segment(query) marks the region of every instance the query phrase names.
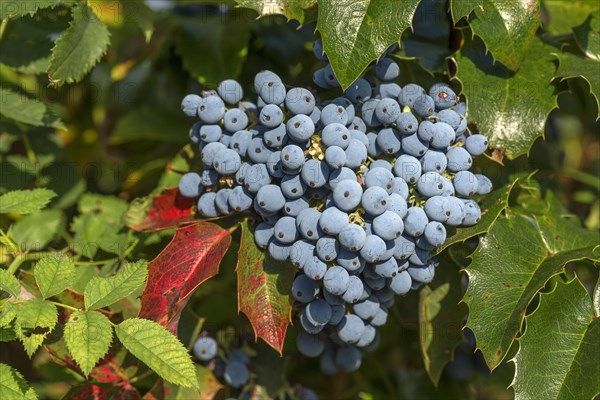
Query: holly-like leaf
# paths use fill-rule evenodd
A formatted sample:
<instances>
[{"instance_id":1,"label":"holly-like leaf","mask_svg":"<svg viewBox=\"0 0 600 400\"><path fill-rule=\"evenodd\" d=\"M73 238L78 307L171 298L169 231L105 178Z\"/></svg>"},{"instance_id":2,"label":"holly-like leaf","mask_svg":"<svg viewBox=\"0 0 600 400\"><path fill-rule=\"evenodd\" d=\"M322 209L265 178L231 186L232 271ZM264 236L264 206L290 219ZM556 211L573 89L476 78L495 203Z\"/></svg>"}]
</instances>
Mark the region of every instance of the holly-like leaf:
<instances>
[{"instance_id":1,"label":"holly-like leaf","mask_svg":"<svg viewBox=\"0 0 600 400\"><path fill-rule=\"evenodd\" d=\"M223 386L210 369L202 365L196 364L196 375L199 387L199 392L192 388L188 388L169 384L165 385L164 389L165 395L164 393L165 398L176 400L196 399L201 400L210 400L214 399L216 394L223 388Z\"/></svg>"},{"instance_id":2,"label":"holly-like leaf","mask_svg":"<svg viewBox=\"0 0 600 400\"><path fill-rule=\"evenodd\" d=\"M0 196L0 214L10 213L29 214L39 210L45 207L49 203L52 198L56 197L56 193L48 189L42 188L27 190L18 190L9 192Z\"/></svg>"},{"instance_id":3,"label":"holly-like leaf","mask_svg":"<svg viewBox=\"0 0 600 400\"><path fill-rule=\"evenodd\" d=\"M195 200L182 196L179 192L177 188L170 188L159 194L136 199L131 203L127 211L124 215L124 220L127 226L136 231L144 231L149 232L176 227L197 221L194 217L194 212Z\"/></svg>"},{"instance_id":4,"label":"holly-like leaf","mask_svg":"<svg viewBox=\"0 0 600 400\"><path fill-rule=\"evenodd\" d=\"M36 299L16 303L16 313L15 326L17 335L22 342L27 353L31 357L36 350L40 347L46 337L54 328L58 319L58 311L55 305L49 302Z\"/></svg>"},{"instance_id":5,"label":"holly-like leaf","mask_svg":"<svg viewBox=\"0 0 600 400\"><path fill-rule=\"evenodd\" d=\"M250 38L249 26L240 18L234 18L223 20L223 16L216 19L206 19L199 25L196 19L183 19L176 37L176 49L182 58L184 68L189 71L192 76L203 82L208 82L215 85L220 81L237 77L241 73L242 64L246 57L248 42ZM210 63L203 62L207 58L211 59Z\"/></svg>"},{"instance_id":6,"label":"holly-like leaf","mask_svg":"<svg viewBox=\"0 0 600 400\"><path fill-rule=\"evenodd\" d=\"M114 276L106 278L98 277L94 277L87 285L84 292L85 306L87 310L102 308L112 304L129 295L145 284L148 273L148 266L146 261L142 260L133 263L128 263L118 272Z\"/></svg>"},{"instance_id":7,"label":"holly-like leaf","mask_svg":"<svg viewBox=\"0 0 600 400\"><path fill-rule=\"evenodd\" d=\"M55 253L44 257L37 262L34 268L34 274L37 285L43 297L46 298L53 296L63 291L72 284L76 273L76 268L71 258L66 255L59 253Z\"/></svg>"},{"instance_id":8,"label":"holly-like leaf","mask_svg":"<svg viewBox=\"0 0 600 400\"><path fill-rule=\"evenodd\" d=\"M12 228L11 233L12 238L19 246L23 250L35 250L39 251L45 248L64 228L64 214L59 210L44 210L24 217L15 222Z\"/></svg>"},{"instance_id":9,"label":"holly-like leaf","mask_svg":"<svg viewBox=\"0 0 600 400\"><path fill-rule=\"evenodd\" d=\"M596 61L600 61L600 10L595 10L582 25L578 26L573 29L577 43L586 56Z\"/></svg>"},{"instance_id":10,"label":"holly-like leaf","mask_svg":"<svg viewBox=\"0 0 600 400\"><path fill-rule=\"evenodd\" d=\"M255 10L259 15L259 17L270 15L281 14L288 18L297 20L302 24L304 23L307 10L315 6L318 0L234 0L241 7L249 8Z\"/></svg>"},{"instance_id":11,"label":"holly-like leaf","mask_svg":"<svg viewBox=\"0 0 600 400\"><path fill-rule=\"evenodd\" d=\"M594 0L576 0L572 1L556 0L543 0L542 4L546 14L543 20L543 25L546 31L553 35L557 35L570 34L573 27L580 25L586 20L591 12L600 9L600 4Z\"/></svg>"},{"instance_id":12,"label":"holly-like leaf","mask_svg":"<svg viewBox=\"0 0 600 400\"><path fill-rule=\"evenodd\" d=\"M551 77L555 68L549 47L536 38L528 51L528 56L521 65L519 71L515 73L498 63L494 63L492 56L488 53L482 41L477 38L466 42L457 58L458 64L457 78L462 82L462 90L468 101L470 122L476 124L480 132L488 137L491 145L505 149L507 156L511 159L528 152L535 139L543 134L547 115L556 105L556 98L553 87L543 77Z\"/></svg>"},{"instance_id":13,"label":"holly-like leaf","mask_svg":"<svg viewBox=\"0 0 600 400\"><path fill-rule=\"evenodd\" d=\"M483 0L477 3L469 1L454 1L452 3L452 14L455 21L474 12L474 17L469 19L469 25L474 34L480 37L491 52L495 60L499 61L512 70L517 70L527 55L540 23L540 0L528 0L516 2L512 1Z\"/></svg>"},{"instance_id":14,"label":"holly-like leaf","mask_svg":"<svg viewBox=\"0 0 600 400\"><path fill-rule=\"evenodd\" d=\"M101 358L107 353L112 341L112 327L108 318L99 312L95 311L75 311L71 315L64 329L64 336L65 342L71 354L86 377L90 372Z\"/></svg>"},{"instance_id":15,"label":"holly-like leaf","mask_svg":"<svg viewBox=\"0 0 600 400\"><path fill-rule=\"evenodd\" d=\"M85 3L81 3L72 8L72 21L69 27L56 42L53 49L48 72L51 83L57 86L61 86L65 83L72 83L81 81L85 76L106 52L110 39L110 34L104 23L98 19L93 10Z\"/></svg>"},{"instance_id":16,"label":"holly-like leaf","mask_svg":"<svg viewBox=\"0 0 600 400\"><path fill-rule=\"evenodd\" d=\"M462 296L460 267L448 257L441 257L440 266L436 271L436 276L433 283L422 288L419 294L419 310L421 350L423 355L424 366L432 382L437 385L446 364L452 360L455 347L464 341L462 331L464 317L467 313L466 305L460 303Z\"/></svg>"},{"instance_id":17,"label":"holly-like leaf","mask_svg":"<svg viewBox=\"0 0 600 400\"><path fill-rule=\"evenodd\" d=\"M364 71L371 62L378 59L387 48L393 44L398 42L403 31L409 27L418 4L420 0L407 0L400 2L389 0L319 0L318 5L318 13L317 28L321 34L324 50L328 57L334 72L343 89L348 88Z\"/></svg>"},{"instance_id":18,"label":"holly-like leaf","mask_svg":"<svg viewBox=\"0 0 600 400\"><path fill-rule=\"evenodd\" d=\"M39 398L33 388L30 387L20 372L6 364L0 362L0 398L9 400L10 399L16 399L31 400Z\"/></svg>"},{"instance_id":19,"label":"holly-like leaf","mask_svg":"<svg viewBox=\"0 0 600 400\"><path fill-rule=\"evenodd\" d=\"M122 0L120 1L123 13L123 17L126 23L134 22L140 29L143 32L146 42L149 42L154 31L154 12L147 6L143 0Z\"/></svg>"},{"instance_id":20,"label":"holly-like leaf","mask_svg":"<svg viewBox=\"0 0 600 400\"><path fill-rule=\"evenodd\" d=\"M470 238L483 234L488 232L490 228L499 216L508 206L509 195L516 182L514 182L494 191L484 197L480 205L482 215L481 219L477 224L470 227L461 228L457 228L455 233L447 238L443 244L435 250L434 254L439 254L445 249L454 244L463 242Z\"/></svg>"},{"instance_id":21,"label":"holly-like leaf","mask_svg":"<svg viewBox=\"0 0 600 400\"><path fill-rule=\"evenodd\" d=\"M594 399L600 392L600 370L597 363L597 356L600 352L600 320L594 314L592 302L588 293L576 277L568 283L558 283L552 292L541 294L539 307L526 320L526 331L519 340L519 350L514 359L516 375L512 384L515 392L515 399Z\"/></svg>"},{"instance_id":22,"label":"holly-like leaf","mask_svg":"<svg viewBox=\"0 0 600 400\"><path fill-rule=\"evenodd\" d=\"M600 119L600 75L598 71L600 67L600 61L587 58L579 57L570 53L563 52L555 55L559 62L559 66L555 74L555 78L567 79L576 78L582 78L590 85L590 92L595 99L598 111L597 119Z\"/></svg>"},{"instance_id":23,"label":"holly-like leaf","mask_svg":"<svg viewBox=\"0 0 600 400\"><path fill-rule=\"evenodd\" d=\"M469 308L469 317L467 325L474 333L477 339L477 344L491 369L495 368L505 356L516 335L520 332L524 313L531 300L552 276L561 273L568 262L585 259L598 259L600 255L596 239L592 233L577 234L573 222L563 219L558 219L551 225L554 230L547 232L562 240L549 242L544 229L538 228L531 217L508 212L506 218L498 218L486 236L481 239L479 246L472 257L472 263L467 269L469 284L464 300ZM537 218L543 220L559 210L550 207L545 213Z\"/></svg>"},{"instance_id":24,"label":"holly-like leaf","mask_svg":"<svg viewBox=\"0 0 600 400\"><path fill-rule=\"evenodd\" d=\"M14 19L22 16L35 14L40 9L50 8L62 4L69 5L74 3L74 0L23 0L17 2L5 1L0 3L0 19L4 20L8 18Z\"/></svg>"},{"instance_id":25,"label":"holly-like leaf","mask_svg":"<svg viewBox=\"0 0 600 400\"><path fill-rule=\"evenodd\" d=\"M261 338L281 354L288 326L291 320L291 287L296 271L290 263L278 262L267 256L255 243L253 233L247 221L242 224L242 234L236 270L238 279L238 309L248 317L253 327L256 336Z\"/></svg>"},{"instance_id":26,"label":"holly-like leaf","mask_svg":"<svg viewBox=\"0 0 600 400\"><path fill-rule=\"evenodd\" d=\"M177 230L172 240L158 256L149 263L149 273L148 282L141 298L141 309L138 317L154 320L175 334L181 313L189 298L199 285L218 273L220 263L231 243L231 236L229 230L224 229L213 223L201 222Z\"/></svg>"},{"instance_id":27,"label":"holly-like leaf","mask_svg":"<svg viewBox=\"0 0 600 400\"><path fill-rule=\"evenodd\" d=\"M138 318L132 318L124 321L115 327L115 333L123 345L137 358L143 362L165 380L174 384L186 387L195 387L199 389L194 366L189 354L180 341L170 332L162 326L150 320Z\"/></svg>"},{"instance_id":28,"label":"holly-like leaf","mask_svg":"<svg viewBox=\"0 0 600 400\"><path fill-rule=\"evenodd\" d=\"M21 290L19 282L17 278L11 273L7 270L3 269L0 269L0 290L4 291L16 298L19 296Z\"/></svg>"}]
</instances>

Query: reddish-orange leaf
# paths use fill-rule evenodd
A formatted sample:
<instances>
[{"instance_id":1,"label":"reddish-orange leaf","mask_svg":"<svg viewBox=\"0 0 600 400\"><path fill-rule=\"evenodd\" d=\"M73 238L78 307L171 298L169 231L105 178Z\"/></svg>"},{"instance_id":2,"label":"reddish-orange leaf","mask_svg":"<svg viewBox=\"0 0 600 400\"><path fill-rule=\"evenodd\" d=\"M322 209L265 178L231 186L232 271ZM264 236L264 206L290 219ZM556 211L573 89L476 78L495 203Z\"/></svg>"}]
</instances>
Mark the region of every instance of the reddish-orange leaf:
<instances>
[{"instance_id":1,"label":"reddish-orange leaf","mask_svg":"<svg viewBox=\"0 0 600 400\"><path fill-rule=\"evenodd\" d=\"M195 208L195 200L184 197L180 194L177 188L171 188L158 195L153 195L141 198L135 199L131 204L124 216L125 222L131 229L138 231L156 231L164 229L176 227L195 222L194 214Z\"/></svg>"},{"instance_id":2,"label":"reddish-orange leaf","mask_svg":"<svg viewBox=\"0 0 600 400\"><path fill-rule=\"evenodd\" d=\"M164 326L176 335L180 315L190 296L200 284L218 273L220 262L230 246L231 240L230 232L213 223L202 221L195 224L177 230L172 240L162 252L153 260L149 264L149 272L147 284L141 298L141 304L140 317L153 320Z\"/></svg>"},{"instance_id":3,"label":"reddish-orange leaf","mask_svg":"<svg viewBox=\"0 0 600 400\"><path fill-rule=\"evenodd\" d=\"M248 317L253 327L256 336L260 337L281 354L287 329L291 319L291 303L290 292L295 272L291 264L279 262L265 256L265 252L256 246L252 232L246 220L242 225L242 232L237 266L238 290L238 309Z\"/></svg>"}]
</instances>

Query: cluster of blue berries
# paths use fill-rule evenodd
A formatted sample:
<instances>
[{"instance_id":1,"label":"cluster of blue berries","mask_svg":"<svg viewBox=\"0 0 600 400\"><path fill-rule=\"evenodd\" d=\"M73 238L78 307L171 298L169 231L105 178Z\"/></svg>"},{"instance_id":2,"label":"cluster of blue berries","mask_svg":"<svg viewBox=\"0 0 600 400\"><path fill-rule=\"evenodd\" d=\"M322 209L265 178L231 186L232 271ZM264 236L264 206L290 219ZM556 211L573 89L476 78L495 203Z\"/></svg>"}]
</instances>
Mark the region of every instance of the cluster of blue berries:
<instances>
[{"instance_id":1,"label":"cluster of blue berries","mask_svg":"<svg viewBox=\"0 0 600 400\"><path fill-rule=\"evenodd\" d=\"M185 114L201 119L190 130L191 141L199 145L204 169L201 173L191 172L182 177L179 188L183 196L198 197L198 210L203 217L212 217L246 211L255 212L260 220L255 229L255 242L277 260L288 260L299 270L291 291L299 306L299 322L302 328L297 340L298 351L309 357L320 357L321 370L328 375L340 370L353 371L360 367L363 351L374 349L378 342L377 328L385 323L395 295L402 295L433 279L437 263L429 253L446 240L447 228L475 225L481 218L481 209L471 196L488 194L492 188L491 181L483 175L470 172L474 157L483 154L488 147L487 138L467 131L466 107L448 84L438 82L427 91L415 83L402 87L393 82L400 74L400 67L389 55L393 47L371 68L372 75L357 79L341 97L322 101L306 88L288 88L274 72L260 71L254 81L257 103L242 102L243 92L239 83L230 80L222 82L217 90L184 97L182 105ZM329 64L314 73L313 82L321 88L340 87ZM318 39L314 45L315 55L322 61L328 60Z\"/></svg>"}]
</instances>

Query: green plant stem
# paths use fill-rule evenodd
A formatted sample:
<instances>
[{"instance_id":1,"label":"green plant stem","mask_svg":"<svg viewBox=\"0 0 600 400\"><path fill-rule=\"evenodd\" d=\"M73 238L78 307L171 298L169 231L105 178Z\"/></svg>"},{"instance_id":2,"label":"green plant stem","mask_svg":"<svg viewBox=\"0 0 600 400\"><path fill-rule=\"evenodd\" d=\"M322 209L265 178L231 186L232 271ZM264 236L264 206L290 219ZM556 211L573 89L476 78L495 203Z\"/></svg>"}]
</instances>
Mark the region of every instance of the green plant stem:
<instances>
[{"instance_id":1,"label":"green plant stem","mask_svg":"<svg viewBox=\"0 0 600 400\"><path fill-rule=\"evenodd\" d=\"M7 28L9 19L7 18L5 18L0 24L0 41L1 41Z\"/></svg>"},{"instance_id":2,"label":"green plant stem","mask_svg":"<svg viewBox=\"0 0 600 400\"><path fill-rule=\"evenodd\" d=\"M198 320L194 328L190 337L190 341L188 345L188 350L191 351L193 347L195 342L195 338L198 337L199 333L202 328L204 324L205 320L204 318L198 318Z\"/></svg>"},{"instance_id":3,"label":"green plant stem","mask_svg":"<svg viewBox=\"0 0 600 400\"><path fill-rule=\"evenodd\" d=\"M54 252L36 252L34 253L27 253L21 254L16 256L11 263L8 268L8 270L11 274L15 274L23 262L30 261L38 260L43 257L48 255L55 254Z\"/></svg>"},{"instance_id":4,"label":"green plant stem","mask_svg":"<svg viewBox=\"0 0 600 400\"><path fill-rule=\"evenodd\" d=\"M150 370L148 370L141 374L130 379L130 383L134 383L144 379L154 373L154 371Z\"/></svg>"},{"instance_id":5,"label":"green plant stem","mask_svg":"<svg viewBox=\"0 0 600 400\"><path fill-rule=\"evenodd\" d=\"M47 300L48 301L53 304L59 307L67 309L71 311L80 311L80 309L74 307L61 303L53 301Z\"/></svg>"}]
</instances>

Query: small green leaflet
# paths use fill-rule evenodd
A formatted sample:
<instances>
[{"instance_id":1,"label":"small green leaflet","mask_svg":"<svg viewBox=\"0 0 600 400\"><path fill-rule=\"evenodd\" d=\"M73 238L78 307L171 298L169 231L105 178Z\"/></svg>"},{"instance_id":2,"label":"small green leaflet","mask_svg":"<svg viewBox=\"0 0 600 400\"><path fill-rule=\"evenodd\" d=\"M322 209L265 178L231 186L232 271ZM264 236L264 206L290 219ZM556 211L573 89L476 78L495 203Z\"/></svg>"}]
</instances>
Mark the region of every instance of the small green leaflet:
<instances>
[{"instance_id":1,"label":"small green leaflet","mask_svg":"<svg viewBox=\"0 0 600 400\"><path fill-rule=\"evenodd\" d=\"M26 95L18 93L5 87L0 87L0 114L12 120L35 126L40 126L51 127L59 129L66 129L64 124L47 105Z\"/></svg>"},{"instance_id":2,"label":"small green leaflet","mask_svg":"<svg viewBox=\"0 0 600 400\"><path fill-rule=\"evenodd\" d=\"M516 373L512 384L516 400L551 399L593 399L600 391L600 370L597 357L600 352L600 320L595 313L589 294L578 279L574 278L571 282L557 284L553 292L541 294L539 307L526 318L527 329L519 341L519 350L513 360Z\"/></svg>"},{"instance_id":3,"label":"small green leaflet","mask_svg":"<svg viewBox=\"0 0 600 400\"><path fill-rule=\"evenodd\" d=\"M39 398L33 388L31 388L21 374L15 369L5 364L0 363L0 398L8 400L17 399L31 400Z\"/></svg>"},{"instance_id":4,"label":"small green leaflet","mask_svg":"<svg viewBox=\"0 0 600 400\"><path fill-rule=\"evenodd\" d=\"M116 335L127 350L153 370L166 381L182 386L199 388L194 365L187 350L175 336L165 328L153 321L137 318L132 318L124 321L115 327Z\"/></svg>"},{"instance_id":5,"label":"small green leaflet","mask_svg":"<svg viewBox=\"0 0 600 400\"><path fill-rule=\"evenodd\" d=\"M43 188L37 188L39 189L25 190L18 190L9 192L0 196L0 214L12 213L27 214L37 211L45 207L49 203L51 199L57 196L56 193L51 190Z\"/></svg>"},{"instance_id":6,"label":"small green leaflet","mask_svg":"<svg viewBox=\"0 0 600 400\"><path fill-rule=\"evenodd\" d=\"M49 243L59 235L59 231L64 230L64 216L61 210L54 209L40 211L24 217L15 222L11 231L11 236L14 241L23 251L44 249Z\"/></svg>"},{"instance_id":7,"label":"small green leaflet","mask_svg":"<svg viewBox=\"0 0 600 400\"><path fill-rule=\"evenodd\" d=\"M40 347L46 337L54 328L58 319L58 311L55 305L49 302L37 299L32 299L25 301L16 303L16 321L15 326L17 335L22 342L29 357Z\"/></svg>"},{"instance_id":8,"label":"small green leaflet","mask_svg":"<svg viewBox=\"0 0 600 400\"><path fill-rule=\"evenodd\" d=\"M20 285L18 279L11 273L7 270L3 269L0 269L0 289L8 293L12 296L16 298L20 295Z\"/></svg>"},{"instance_id":9,"label":"small green leaflet","mask_svg":"<svg viewBox=\"0 0 600 400\"><path fill-rule=\"evenodd\" d=\"M131 294L145 284L148 273L147 261L141 260L134 263L128 263L115 275L108 278L94 277L87 285L84 291L84 300L86 309L96 309L106 307Z\"/></svg>"},{"instance_id":10,"label":"small green leaflet","mask_svg":"<svg viewBox=\"0 0 600 400\"><path fill-rule=\"evenodd\" d=\"M112 339L113 330L109 319L104 315L97 311L75 311L71 315L64 329L64 336L65 342L71 354L85 375L87 376L101 358L108 352Z\"/></svg>"},{"instance_id":11,"label":"small green leaflet","mask_svg":"<svg viewBox=\"0 0 600 400\"><path fill-rule=\"evenodd\" d=\"M72 284L76 273L76 268L71 258L64 254L59 253L55 253L44 257L37 262L34 268L34 276L39 289L44 298L50 297L62 292Z\"/></svg>"},{"instance_id":12,"label":"small green leaflet","mask_svg":"<svg viewBox=\"0 0 600 400\"><path fill-rule=\"evenodd\" d=\"M71 9L73 18L70 26L56 42L53 49L48 72L51 83L58 86L68 83L78 82L86 75L105 53L110 41L110 34L104 23L98 19L93 10L85 3L81 3Z\"/></svg>"}]
</instances>

